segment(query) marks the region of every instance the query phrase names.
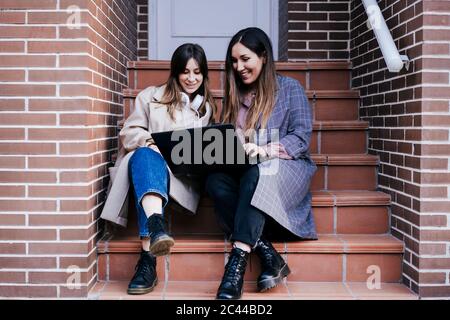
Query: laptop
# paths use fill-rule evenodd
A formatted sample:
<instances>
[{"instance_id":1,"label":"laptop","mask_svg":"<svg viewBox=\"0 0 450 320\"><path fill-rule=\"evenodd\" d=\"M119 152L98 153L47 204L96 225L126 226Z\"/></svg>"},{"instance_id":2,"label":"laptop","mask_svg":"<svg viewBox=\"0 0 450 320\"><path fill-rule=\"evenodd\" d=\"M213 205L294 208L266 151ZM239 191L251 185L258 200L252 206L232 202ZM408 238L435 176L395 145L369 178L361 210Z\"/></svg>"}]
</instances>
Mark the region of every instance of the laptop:
<instances>
[{"instance_id":1,"label":"laptop","mask_svg":"<svg viewBox=\"0 0 450 320\"><path fill-rule=\"evenodd\" d=\"M249 159L235 130L233 124L215 124L209 126L153 133L151 135L170 169L175 176L188 174L193 175L200 175L215 172L226 172L246 169L257 162L253 159Z\"/></svg>"}]
</instances>

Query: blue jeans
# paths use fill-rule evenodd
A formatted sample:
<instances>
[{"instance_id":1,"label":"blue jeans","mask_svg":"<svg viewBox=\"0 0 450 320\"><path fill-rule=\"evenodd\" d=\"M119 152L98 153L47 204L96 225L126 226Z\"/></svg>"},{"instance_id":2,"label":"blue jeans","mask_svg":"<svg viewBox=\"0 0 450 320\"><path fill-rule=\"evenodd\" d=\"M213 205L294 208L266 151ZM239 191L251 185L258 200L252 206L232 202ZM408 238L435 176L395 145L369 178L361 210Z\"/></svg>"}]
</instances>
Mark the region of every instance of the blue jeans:
<instances>
[{"instance_id":1,"label":"blue jeans","mask_svg":"<svg viewBox=\"0 0 450 320\"><path fill-rule=\"evenodd\" d=\"M145 238L149 237L149 231L147 225L147 217L141 203L144 196L150 193L159 195L163 201L163 208L168 204L168 192L170 184L170 178L166 163L163 157L157 152L147 147L141 147L136 150L129 161L129 176L134 195L138 218L139 234L141 238Z\"/></svg>"}]
</instances>

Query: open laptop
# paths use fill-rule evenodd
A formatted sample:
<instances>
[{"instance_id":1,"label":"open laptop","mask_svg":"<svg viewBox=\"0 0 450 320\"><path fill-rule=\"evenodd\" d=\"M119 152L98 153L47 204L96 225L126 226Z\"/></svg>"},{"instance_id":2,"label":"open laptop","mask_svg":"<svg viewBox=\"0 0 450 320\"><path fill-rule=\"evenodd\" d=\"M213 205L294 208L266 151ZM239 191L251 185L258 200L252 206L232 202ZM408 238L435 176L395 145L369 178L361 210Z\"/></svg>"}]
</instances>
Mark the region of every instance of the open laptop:
<instances>
[{"instance_id":1,"label":"open laptop","mask_svg":"<svg viewBox=\"0 0 450 320\"><path fill-rule=\"evenodd\" d=\"M195 174L202 174L220 171L233 171L247 168L256 163L254 159L250 160L246 154L241 142L236 133L234 126L231 124L217 124L209 126L178 130L154 133L151 134L154 141L168 165L174 175Z\"/></svg>"}]
</instances>

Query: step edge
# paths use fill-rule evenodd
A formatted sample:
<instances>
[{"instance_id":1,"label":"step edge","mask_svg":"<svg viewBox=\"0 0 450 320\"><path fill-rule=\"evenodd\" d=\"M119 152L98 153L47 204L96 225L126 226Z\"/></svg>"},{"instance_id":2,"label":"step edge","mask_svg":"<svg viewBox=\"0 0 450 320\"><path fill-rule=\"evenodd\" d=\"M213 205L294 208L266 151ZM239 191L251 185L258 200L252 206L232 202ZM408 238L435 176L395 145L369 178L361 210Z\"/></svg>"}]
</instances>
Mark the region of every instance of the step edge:
<instances>
[{"instance_id":1,"label":"step edge","mask_svg":"<svg viewBox=\"0 0 450 320\"><path fill-rule=\"evenodd\" d=\"M343 120L321 121L315 120L313 123L313 129L320 129L320 131L330 131L361 130L365 130L369 129L370 125L369 121L355 120Z\"/></svg>"},{"instance_id":2,"label":"step edge","mask_svg":"<svg viewBox=\"0 0 450 320\"><path fill-rule=\"evenodd\" d=\"M349 71L353 68L351 62L335 60L337 61L310 61L288 62L275 61L276 70L290 71L289 70L295 71L300 70L308 71L313 70L342 70ZM163 70L170 70L170 60L135 60L127 62L127 70L146 70L150 69ZM210 60L208 63L208 70L225 70L225 61L219 60Z\"/></svg>"},{"instance_id":3,"label":"step edge","mask_svg":"<svg viewBox=\"0 0 450 320\"><path fill-rule=\"evenodd\" d=\"M359 92L355 90L304 90L309 99L314 97L319 98L323 98L344 99L360 99ZM122 90L123 98L126 99L135 99L139 92L146 88L137 89L133 89L127 88ZM211 92L214 98L223 98L223 91L225 90L219 89L212 89Z\"/></svg>"},{"instance_id":4,"label":"step edge","mask_svg":"<svg viewBox=\"0 0 450 320\"><path fill-rule=\"evenodd\" d=\"M321 121L313 121L313 132L334 131L351 131L360 133L367 131L369 128L369 124L362 121L353 121L353 123L347 122L341 120L337 120L332 123L327 123L325 124ZM116 124L119 129L123 128L125 121L124 119L119 119Z\"/></svg>"},{"instance_id":5,"label":"step edge","mask_svg":"<svg viewBox=\"0 0 450 320\"><path fill-rule=\"evenodd\" d=\"M281 253L315 253L364 254L404 254L404 243L389 234L376 235L363 235L366 239L363 243L356 243L344 239L341 237L362 236L360 235L347 235L339 234L335 235L319 234L319 240L313 240L301 241L293 243L287 242L283 243L273 243L277 248L284 247L284 249L278 251ZM212 245L208 245L209 240L198 240L196 244L188 243L178 240L179 246L175 245L171 251L171 254L182 253L224 253L230 251L231 246L224 243L220 244L216 241ZM97 242L97 253L102 254L139 253L141 249L139 240L116 240L112 239L105 243ZM320 240L321 236L330 236L334 241L327 242L326 238L321 242L315 242ZM377 238L382 240L377 241Z\"/></svg>"}]
</instances>

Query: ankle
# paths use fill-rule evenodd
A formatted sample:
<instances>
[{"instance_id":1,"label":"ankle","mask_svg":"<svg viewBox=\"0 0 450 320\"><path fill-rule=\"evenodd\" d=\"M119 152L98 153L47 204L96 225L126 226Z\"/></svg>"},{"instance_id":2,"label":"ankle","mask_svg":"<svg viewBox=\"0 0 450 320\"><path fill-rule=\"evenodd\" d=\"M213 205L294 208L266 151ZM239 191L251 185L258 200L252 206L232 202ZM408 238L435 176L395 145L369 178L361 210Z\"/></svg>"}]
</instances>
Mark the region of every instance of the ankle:
<instances>
[{"instance_id":1,"label":"ankle","mask_svg":"<svg viewBox=\"0 0 450 320\"><path fill-rule=\"evenodd\" d=\"M155 232L159 232L164 231L165 227L164 226L164 219L162 214L159 214L155 213L151 215L150 215L147 220L147 225L150 236L151 238L151 234Z\"/></svg>"},{"instance_id":2,"label":"ankle","mask_svg":"<svg viewBox=\"0 0 450 320\"><path fill-rule=\"evenodd\" d=\"M141 240L141 247L142 251L149 252L150 250L150 240L149 238L145 238Z\"/></svg>"},{"instance_id":3,"label":"ankle","mask_svg":"<svg viewBox=\"0 0 450 320\"><path fill-rule=\"evenodd\" d=\"M251 247L248 245L244 243L239 241L235 241L233 244L233 248L238 248L248 253L252 252L251 251Z\"/></svg>"},{"instance_id":4,"label":"ankle","mask_svg":"<svg viewBox=\"0 0 450 320\"><path fill-rule=\"evenodd\" d=\"M154 218L162 218L163 216L163 214L162 213L154 212L153 213L147 214L147 219L149 219L153 217Z\"/></svg>"}]
</instances>

